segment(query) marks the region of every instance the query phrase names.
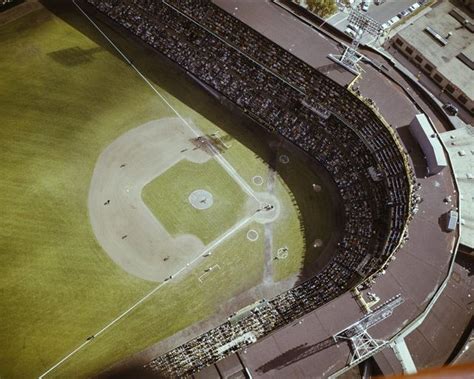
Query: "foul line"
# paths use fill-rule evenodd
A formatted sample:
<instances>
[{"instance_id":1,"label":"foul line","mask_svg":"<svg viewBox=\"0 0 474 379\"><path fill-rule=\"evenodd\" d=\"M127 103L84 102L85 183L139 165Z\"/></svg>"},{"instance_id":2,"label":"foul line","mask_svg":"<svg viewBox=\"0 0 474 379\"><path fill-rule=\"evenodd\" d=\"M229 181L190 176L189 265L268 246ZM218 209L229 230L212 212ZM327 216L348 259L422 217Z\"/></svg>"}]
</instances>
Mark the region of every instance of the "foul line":
<instances>
[{"instance_id":1,"label":"foul line","mask_svg":"<svg viewBox=\"0 0 474 379\"><path fill-rule=\"evenodd\" d=\"M255 213L247 218L242 220L229 229L217 239L213 241L208 245L206 247L196 258L189 262L173 275L173 277L179 274L194 263L200 258L201 258L209 252L213 250L225 240L239 230L253 219L255 215Z\"/></svg>"},{"instance_id":2,"label":"foul line","mask_svg":"<svg viewBox=\"0 0 474 379\"><path fill-rule=\"evenodd\" d=\"M131 307L124 312L116 318L110 322L95 334L91 336L93 338L88 339L79 346L74 350L58 362L38 377L39 379L43 378L49 373L61 365L72 356L82 349L88 344L92 342L94 338L100 335L117 322L128 314L134 309L146 300L162 287L167 282L163 282L146 295Z\"/></svg>"},{"instance_id":3,"label":"foul line","mask_svg":"<svg viewBox=\"0 0 474 379\"><path fill-rule=\"evenodd\" d=\"M169 282L166 281L161 283L146 295L129 308L90 337L75 349L38 377L42 379L49 373L58 367L90 343L97 337L104 333L104 332L130 313L154 294L163 286ZM174 274L170 276L170 279L178 275L187 269L199 259L215 248L228 238L230 237L253 219L256 213L256 212L251 216L247 217L236 224L217 239L212 242L195 258L189 262Z\"/></svg>"},{"instance_id":4,"label":"foul line","mask_svg":"<svg viewBox=\"0 0 474 379\"><path fill-rule=\"evenodd\" d=\"M116 45L100 28L83 10L77 3L73 0L74 4L80 11L112 46L135 71L160 98L177 116L192 132L197 137L201 136L181 115L140 71L132 62ZM260 203L260 201L253 190L248 184L225 159L217 150L213 149L216 158L224 169L241 187L246 193Z\"/></svg>"},{"instance_id":5,"label":"foul line","mask_svg":"<svg viewBox=\"0 0 474 379\"><path fill-rule=\"evenodd\" d=\"M75 349L39 376L39 379L43 378L70 358L119 321L148 299L154 294L163 286L169 282L163 282L158 285L146 295L90 337ZM176 114L193 132L198 137L197 133L186 121L156 89L147 79L132 63L102 31L74 0L73 3L79 10L97 29L119 53L153 90ZM189 262L173 275L171 277L178 275L195 262L217 246L244 226L253 219L256 213L242 220L236 224L217 239L212 242L196 258ZM243 179L238 175L233 167L223 158L219 154L215 158L220 158L223 165L228 173L240 182L244 188L249 188L251 195L259 202L258 198L253 193L253 191Z\"/></svg>"}]
</instances>

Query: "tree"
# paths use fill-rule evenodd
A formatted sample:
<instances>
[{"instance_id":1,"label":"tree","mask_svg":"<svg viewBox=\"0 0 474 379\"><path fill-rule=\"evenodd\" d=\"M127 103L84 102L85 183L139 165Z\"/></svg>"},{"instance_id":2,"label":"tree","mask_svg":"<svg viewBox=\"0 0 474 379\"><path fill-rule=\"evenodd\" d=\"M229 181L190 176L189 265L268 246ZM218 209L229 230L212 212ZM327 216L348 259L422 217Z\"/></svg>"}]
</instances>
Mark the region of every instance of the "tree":
<instances>
[{"instance_id":1,"label":"tree","mask_svg":"<svg viewBox=\"0 0 474 379\"><path fill-rule=\"evenodd\" d=\"M307 0L307 2L309 10L321 17L325 18L331 15L336 12L337 8L336 1L334 0Z\"/></svg>"}]
</instances>

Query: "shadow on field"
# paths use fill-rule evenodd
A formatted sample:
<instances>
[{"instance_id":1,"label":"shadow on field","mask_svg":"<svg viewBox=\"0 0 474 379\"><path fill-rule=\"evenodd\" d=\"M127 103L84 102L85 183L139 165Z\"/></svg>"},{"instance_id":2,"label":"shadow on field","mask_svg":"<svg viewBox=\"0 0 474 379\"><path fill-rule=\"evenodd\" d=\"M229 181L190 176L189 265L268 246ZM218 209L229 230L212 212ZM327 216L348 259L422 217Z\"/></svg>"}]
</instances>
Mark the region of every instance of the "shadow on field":
<instances>
[{"instance_id":1,"label":"shadow on field","mask_svg":"<svg viewBox=\"0 0 474 379\"><path fill-rule=\"evenodd\" d=\"M116 28L121 34L109 27L110 21L95 14L94 18L108 35L146 77L153 83L160 87L204 117L224 130L230 137L236 139L254 152L256 159L261 159L278 172L293 193L295 201L299 208L301 223L304 227L306 247L302 269L299 273L297 283L305 280L319 272L328 262L341 235L344 223L341 200L330 175L309 156L281 137L268 133L231 103L207 91L190 76L161 54L153 50L137 38L130 35L124 29ZM95 54L103 49L108 51L119 59L123 59L97 31L70 1L54 0L39 0L42 4L58 17L96 43L100 47L87 50L72 48L50 53L50 57L59 63L70 66L85 64L94 60ZM130 367L116 373L101 374L100 378L144 378L148 377L141 367ZM322 191L314 191L315 186L321 187ZM287 161L281 157L287 155Z\"/></svg>"},{"instance_id":2,"label":"shadow on field","mask_svg":"<svg viewBox=\"0 0 474 379\"><path fill-rule=\"evenodd\" d=\"M122 368L118 370L113 370L99 375L94 378L101 379L138 379L136 378L145 379L160 379L166 377L154 372L149 370L145 370L142 365L138 366L130 365L128 367Z\"/></svg>"},{"instance_id":3,"label":"shadow on field","mask_svg":"<svg viewBox=\"0 0 474 379\"><path fill-rule=\"evenodd\" d=\"M311 157L281 137L267 132L232 103L208 92L185 72L167 58L151 48L139 39L131 35L124 29L113 26L123 34L117 32L109 26L109 20L90 12L104 31L133 62L136 67L151 81L221 128L233 138L238 140L255 153L256 159L264 160L280 174L292 192L299 208L306 242L305 257L299 277L298 283L314 275L328 262L339 239L343 225L343 220L341 206L342 202L335 188L335 184L327 171L313 161ZM56 15L100 46L100 48L88 49L72 48L50 53L52 58L66 65L82 64L94 59L94 54L104 49L121 59L119 55L72 3L59 0L39 0L43 5ZM282 163L278 158L282 155L286 155L290 158L288 163ZM324 189L317 194L313 189L313 184L319 185ZM314 242L322 239L322 246L315 247Z\"/></svg>"},{"instance_id":4,"label":"shadow on field","mask_svg":"<svg viewBox=\"0 0 474 379\"><path fill-rule=\"evenodd\" d=\"M100 47L88 49L83 49L77 46L76 47L63 49L51 52L46 54L58 63L65 66L75 66L91 62L95 54L104 50Z\"/></svg>"}]
</instances>

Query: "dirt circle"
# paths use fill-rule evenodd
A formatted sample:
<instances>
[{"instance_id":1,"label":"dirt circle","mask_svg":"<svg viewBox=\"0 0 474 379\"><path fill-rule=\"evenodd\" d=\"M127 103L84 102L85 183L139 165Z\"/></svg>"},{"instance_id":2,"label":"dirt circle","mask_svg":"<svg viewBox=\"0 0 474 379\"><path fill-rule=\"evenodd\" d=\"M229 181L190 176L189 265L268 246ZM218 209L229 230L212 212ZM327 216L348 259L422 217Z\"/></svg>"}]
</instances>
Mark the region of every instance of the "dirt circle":
<instances>
[{"instance_id":1,"label":"dirt circle","mask_svg":"<svg viewBox=\"0 0 474 379\"><path fill-rule=\"evenodd\" d=\"M322 246L323 245L323 241L320 239L316 239L313 244L313 247L318 248Z\"/></svg>"},{"instance_id":2,"label":"dirt circle","mask_svg":"<svg viewBox=\"0 0 474 379\"><path fill-rule=\"evenodd\" d=\"M252 229L247 232L247 239L253 242L257 240L258 240L259 236L258 232L255 230Z\"/></svg>"},{"instance_id":3,"label":"dirt circle","mask_svg":"<svg viewBox=\"0 0 474 379\"><path fill-rule=\"evenodd\" d=\"M275 221L279 216L281 211L279 202L275 195L265 192L260 192L256 194L259 200L259 206L258 210L254 215L254 220L259 223L264 224L270 223Z\"/></svg>"},{"instance_id":4,"label":"dirt circle","mask_svg":"<svg viewBox=\"0 0 474 379\"><path fill-rule=\"evenodd\" d=\"M288 156L286 155L280 155L279 159L280 163L284 164L288 164L290 160Z\"/></svg>"},{"instance_id":5,"label":"dirt circle","mask_svg":"<svg viewBox=\"0 0 474 379\"><path fill-rule=\"evenodd\" d=\"M195 235L187 234L172 236L155 216L142 199L142 194L144 187L183 159L187 159L196 163L203 163L209 161L210 155L201 150L193 150L190 141L194 136L193 132L180 118L163 118L145 123L127 131L116 138L98 156L91 179L88 198L89 219L95 236L105 253L123 270L134 276L151 281L161 282L183 268L188 263L200 255L204 248L203 242ZM183 153L175 146L185 146L189 150Z\"/></svg>"},{"instance_id":6,"label":"dirt circle","mask_svg":"<svg viewBox=\"0 0 474 379\"><path fill-rule=\"evenodd\" d=\"M252 179L253 183L258 186L261 186L263 183L263 178L260 176L254 176Z\"/></svg>"},{"instance_id":7,"label":"dirt circle","mask_svg":"<svg viewBox=\"0 0 474 379\"><path fill-rule=\"evenodd\" d=\"M322 188L321 186L317 184L313 184L312 187L313 187L313 191L317 193L321 192Z\"/></svg>"},{"instance_id":8,"label":"dirt circle","mask_svg":"<svg viewBox=\"0 0 474 379\"><path fill-rule=\"evenodd\" d=\"M279 248L277 251L277 258L280 259L286 259L288 256L288 249L285 245L285 247Z\"/></svg>"},{"instance_id":9,"label":"dirt circle","mask_svg":"<svg viewBox=\"0 0 474 379\"><path fill-rule=\"evenodd\" d=\"M199 189L194 191L189 195L188 199L192 206L197 209L202 210L210 208L213 204L213 197L211 193L205 190Z\"/></svg>"}]
</instances>

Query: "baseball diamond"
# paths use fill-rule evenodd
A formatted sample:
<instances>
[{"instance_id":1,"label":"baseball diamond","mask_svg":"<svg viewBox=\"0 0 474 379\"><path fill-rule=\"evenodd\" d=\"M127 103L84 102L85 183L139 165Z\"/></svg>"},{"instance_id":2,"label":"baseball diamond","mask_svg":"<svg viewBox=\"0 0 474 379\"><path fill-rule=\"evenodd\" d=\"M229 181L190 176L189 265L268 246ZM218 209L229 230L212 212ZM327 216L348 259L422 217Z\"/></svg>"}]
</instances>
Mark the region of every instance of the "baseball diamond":
<instances>
[{"instance_id":1,"label":"baseball diamond","mask_svg":"<svg viewBox=\"0 0 474 379\"><path fill-rule=\"evenodd\" d=\"M469 354L468 319L472 318L470 255L456 256L472 220L461 205L471 201L458 187L458 180L467 188L470 128L461 122L468 110L440 104L428 86L420 86L421 70L416 78L388 53L387 42L410 23L376 21L402 5L357 1L352 3L281 0L246 2L239 0L16 0L0 3L0 140L2 216L0 220L0 378L334 378L356 367L365 373L408 374L429 366L454 363ZM396 16L424 18L434 3L421 0ZM456 32L473 24L455 8L463 5L437 0L454 20L466 19ZM449 34L441 39L448 49L455 45ZM458 131L442 138L439 134L451 129Z\"/></svg>"}]
</instances>

